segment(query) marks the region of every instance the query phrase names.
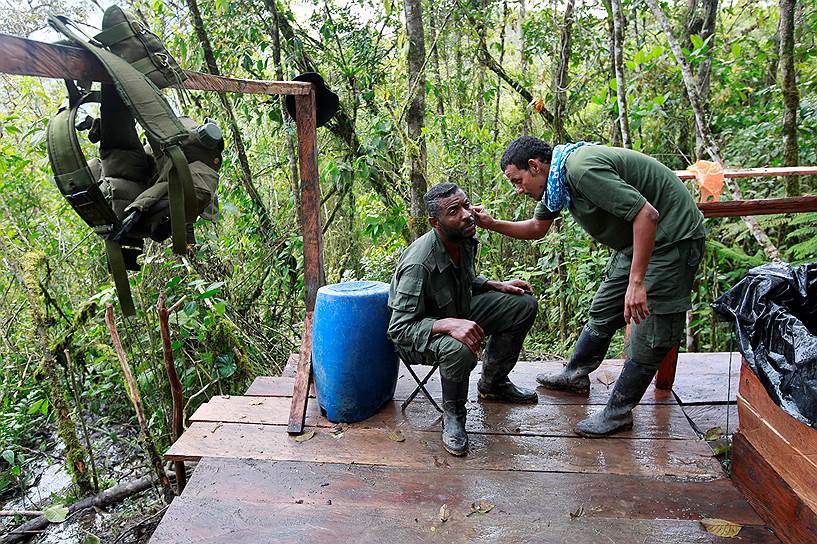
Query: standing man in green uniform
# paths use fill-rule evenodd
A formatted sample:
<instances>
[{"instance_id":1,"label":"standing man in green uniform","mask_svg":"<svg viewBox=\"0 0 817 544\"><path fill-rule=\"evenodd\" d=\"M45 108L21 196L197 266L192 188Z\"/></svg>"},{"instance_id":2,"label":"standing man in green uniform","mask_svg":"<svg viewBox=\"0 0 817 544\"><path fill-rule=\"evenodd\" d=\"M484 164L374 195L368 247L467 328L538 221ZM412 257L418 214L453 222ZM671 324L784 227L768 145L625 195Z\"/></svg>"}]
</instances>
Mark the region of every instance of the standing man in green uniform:
<instances>
[{"instance_id":1,"label":"standing man in green uniform","mask_svg":"<svg viewBox=\"0 0 817 544\"><path fill-rule=\"evenodd\" d=\"M517 191L538 201L533 218L522 221L495 220L479 206L474 208L477 225L517 239L538 239L543 237L561 211L567 209L581 227L597 241L613 249L601 284L592 302L587 323L581 332L569 361L561 373L553 375L540 375L535 379L545 388L587 393L590 385L588 375L601 364L615 331L629 323L631 328L624 367L603 410L577 424L576 432L589 437L605 436L632 426L632 408L638 404L666 354L681 341L685 323L685 312L691 308L690 294L695 273L702 255L704 235L703 218L690 194L672 171L654 159L632 150L579 143L552 147L537 138L523 136L510 143L501 159L501 169Z\"/></svg>"},{"instance_id":2,"label":"standing man in green uniform","mask_svg":"<svg viewBox=\"0 0 817 544\"><path fill-rule=\"evenodd\" d=\"M516 364L525 336L535 320L537 305L530 283L520 280L495 283L475 274L474 265L477 243L473 237L476 229L471 206L464 192L454 183L443 183L432 188L423 198L433 229L413 242L401 256L391 284L389 303L392 313L388 331L402 360L408 364L439 364L443 396L442 439L445 450L454 455L464 455L469 447L465 426L470 372L475 368L482 341L488 338L483 357L483 373L478 385L479 398L518 403L537 403L536 391L516 387L507 376Z\"/></svg>"}]
</instances>

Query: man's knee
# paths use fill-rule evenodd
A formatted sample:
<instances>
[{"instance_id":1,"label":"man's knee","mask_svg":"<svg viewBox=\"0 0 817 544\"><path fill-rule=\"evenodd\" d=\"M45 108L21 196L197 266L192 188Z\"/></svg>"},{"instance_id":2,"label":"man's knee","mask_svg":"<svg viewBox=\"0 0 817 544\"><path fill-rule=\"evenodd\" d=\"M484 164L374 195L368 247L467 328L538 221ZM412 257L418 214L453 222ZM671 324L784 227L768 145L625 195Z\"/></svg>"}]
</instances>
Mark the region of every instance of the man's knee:
<instances>
[{"instance_id":1,"label":"man's knee","mask_svg":"<svg viewBox=\"0 0 817 544\"><path fill-rule=\"evenodd\" d=\"M477 355L470 350L467 346L458 340L448 336L443 338L435 355L440 367L441 376L452 381L465 381L477 364Z\"/></svg>"},{"instance_id":2,"label":"man's knee","mask_svg":"<svg viewBox=\"0 0 817 544\"><path fill-rule=\"evenodd\" d=\"M628 357L639 365L650 368L658 368L668 352L679 344L683 335L685 324L685 312L679 312L670 314L651 314L639 324L632 324L629 342L626 349Z\"/></svg>"},{"instance_id":3,"label":"man's knee","mask_svg":"<svg viewBox=\"0 0 817 544\"><path fill-rule=\"evenodd\" d=\"M520 326L524 326L528 328L532 325L535 320L538 309L538 300L533 296L529 294L521 295L508 295L505 299L506 305L504 310L508 315L513 317L513 323L510 328L517 328Z\"/></svg>"}]
</instances>

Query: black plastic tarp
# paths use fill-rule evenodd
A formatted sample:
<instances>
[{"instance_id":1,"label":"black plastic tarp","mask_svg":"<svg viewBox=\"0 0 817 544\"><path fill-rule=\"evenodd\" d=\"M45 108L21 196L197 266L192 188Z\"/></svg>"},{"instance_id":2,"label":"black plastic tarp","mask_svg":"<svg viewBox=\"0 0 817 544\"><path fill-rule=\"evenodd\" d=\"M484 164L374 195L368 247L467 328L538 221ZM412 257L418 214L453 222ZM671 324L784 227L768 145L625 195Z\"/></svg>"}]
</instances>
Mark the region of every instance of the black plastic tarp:
<instances>
[{"instance_id":1,"label":"black plastic tarp","mask_svg":"<svg viewBox=\"0 0 817 544\"><path fill-rule=\"evenodd\" d=\"M711 305L721 321L734 321L736 338L740 351L765 387L771 398L789 414L812 427L817 428L817 262L792 268L784 264L766 264L750 270L743 279Z\"/></svg>"}]
</instances>

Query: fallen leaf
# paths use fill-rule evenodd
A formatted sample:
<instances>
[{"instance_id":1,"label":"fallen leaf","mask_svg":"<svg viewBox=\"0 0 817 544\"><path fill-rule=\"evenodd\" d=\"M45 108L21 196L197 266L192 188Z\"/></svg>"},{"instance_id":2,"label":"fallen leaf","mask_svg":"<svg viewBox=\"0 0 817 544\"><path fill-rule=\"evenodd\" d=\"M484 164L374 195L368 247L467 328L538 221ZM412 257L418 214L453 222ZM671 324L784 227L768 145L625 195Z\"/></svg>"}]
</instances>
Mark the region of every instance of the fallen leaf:
<instances>
[{"instance_id":1,"label":"fallen leaf","mask_svg":"<svg viewBox=\"0 0 817 544\"><path fill-rule=\"evenodd\" d=\"M95 535L93 534L88 534L85 539L84 538L83 544L101 544L101 539Z\"/></svg>"},{"instance_id":2,"label":"fallen leaf","mask_svg":"<svg viewBox=\"0 0 817 544\"><path fill-rule=\"evenodd\" d=\"M315 434L314 430L306 432L300 434L300 435L295 436L294 439L297 442L304 442L309 440L313 438Z\"/></svg>"},{"instance_id":3,"label":"fallen leaf","mask_svg":"<svg viewBox=\"0 0 817 544\"><path fill-rule=\"evenodd\" d=\"M711 441L719 439L724 433L722 429L718 426L719 427L714 427L707 430L704 434L704 439L707 441Z\"/></svg>"},{"instance_id":4,"label":"fallen leaf","mask_svg":"<svg viewBox=\"0 0 817 544\"><path fill-rule=\"evenodd\" d=\"M262 405L265 403L262 401L258 401L256 402L250 402L249 405L254 406Z\"/></svg>"},{"instance_id":5,"label":"fallen leaf","mask_svg":"<svg viewBox=\"0 0 817 544\"><path fill-rule=\"evenodd\" d=\"M469 517L475 514L486 514L495 508L495 505L491 503L484 499L481 499L477 502L471 502L471 511L464 517Z\"/></svg>"},{"instance_id":6,"label":"fallen leaf","mask_svg":"<svg viewBox=\"0 0 817 544\"><path fill-rule=\"evenodd\" d=\"M608 387L616 381L616 377L614 377L612 373L607 370L602 370L597 373L596 378L598 381Z\"/></svg>"},{"instance_id":7,"label":"fallen leaf","mask_svg":"<svg viewBox=\"0 0 817 544\"><path fill-rule=\"evenodd\" d=\"M396 442L404 442L405 438L399 430L395 430L395 431L390 432L387 436L388 439Z\"/></svg>"},{"instance_id":8,"label":"fallen leaf","mask_svg":"<svg viewBox=\"0 0 817 544\"><path fill-rule=\"evenodd\" d=\"M541 113L544 107L544 101L542 97L540 97L535 101L534 106L534 108L537 113Z\"/></svg>"},{"instance_id":9,"label":"fallen leaf","mask_svg":"<svg viewBox=\"0 0 817 544\"><path fill-rule=\"evenodd\" d=\"M717 440L709 443L709 444L713 452L713 456L717 457L726 453L728 448L728 443L726 438L721 438Z\"/></svg>"},{"instance_id":10,"label":"fallen leaf","mask_svg":"<svg viewBox=\"0 0 817 544\"><path fill-rule=\"evenodd\" d=\"M439 513L439 518L442 522L446 522L449 518L450 513L447 504L443 504L440 508Z\"/></svg>"},{"instance_id":11,"label":"fallen leaf","mask_svg":"<svg viewBox=\"0 0 817 544\"><path fill-rule=\"evenodd\" d=\"M713 518L706 518L699 521L708 532L717 536L730 538L738 535L742 527L740 524L721 519Z\"/></svg>"},{"instance_id":12,"label":"fallen leaf","mask_svg":"<svg viewBox=\"0 0 817 544\"><path fill-rule=\"evenodd\" d=\"M224 425L221 423L219 423L209 432L214 433L219 429Z\"/></svg>"},{"instance_id":13,"label":"fallen leaf","mask_svg":"<svg viewBox=\"0 0 817 544\"><path fill-rule=\"evenodd\" d=\"M584 515L584 511L583 504L582 503L574 512L570 512L569 514L571 518L578 518Z\"/></svg>"},{"instance_id":14,"label":"fallen leaf","mask_svg":"<svg viewBox=\"0 0 817 544\"><path fill-rule=\"evenodd\" d=\"M47 520L52 523L61 523L65 521L69 512L68 508L63 505L58 503L50 506L44 510L44 514Z\"/></svg>"}]
</instances>

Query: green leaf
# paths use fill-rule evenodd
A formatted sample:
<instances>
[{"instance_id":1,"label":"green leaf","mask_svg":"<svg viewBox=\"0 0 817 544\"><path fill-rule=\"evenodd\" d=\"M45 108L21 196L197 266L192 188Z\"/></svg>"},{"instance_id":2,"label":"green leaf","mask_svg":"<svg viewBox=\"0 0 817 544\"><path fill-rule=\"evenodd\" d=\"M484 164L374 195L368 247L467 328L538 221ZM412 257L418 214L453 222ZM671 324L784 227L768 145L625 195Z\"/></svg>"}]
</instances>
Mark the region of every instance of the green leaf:
<instances>
[{"instance_id":1,"label":"green leaf","mask_svg":"<svg viewBox=\"0 0 817 544\"><path fill-rule=\"evenodd\" d=\"M632 71L635 71L637 67L637 65L635 62L631 61L626 61L625 64L626 67Z\"/></svg>"},{"instance_id":2,"label":"green leaf","mask_svg":"<svg viewBox=\"0 0 817 544\"><path fill-rule=\"evenodd\" d=\"M101 539L95 535L91 534L88 534L85 539L84 538L83 544L101 544Z\"/></svg>"},{"instance_id":3,"label":"green leaf","mask_svg":"<svg viewBox=\"0 0 817 544\"><path fill-rule=\"evenodd\" d=\"M667 96L665 95L659 95L653 98L653 103L657 104L658 105L662 105L666 102Z\"/></svg>"},{"instance_id":4,"label":"green leaf","mask_svg":"<svg viewBox=\"0 0 817 544\"><path fill-rule=\"evenodd\" d=\"M649 55L649 59L652 60L650 59L658 58L663 55L664 51L664 49L660 46L655 46L651 51Z\"/></svg>"},{"instance_id":5,"label":"green leaf","mask_svg":"<svg viewBox=\"0 0 817 544\"><path fill-rule=\"evenodd\" d=\"M636 54L633 60L634 64L642 64L646 59L645 55L643 50L639 50Z\"/></svg>"},{"instance_id":6,"label":"green leaf","mask_svg":"<svg viewBox=\"0 0 817 544\"><path fill-rule=\"evenodd\" d=\"M693 45L695 49L701 49L704 45L704 43L700 36L693 34L694 35L690 35L690 40Z\"/></svg>"},{"instance_id":7,"label":"green leaf","mask_svg":"<svg viewBox=\"0 0 817 544\"><path fill-rule=\"evenodd\" d=\"M175 276L172 278L167 282L165 286L165 290L169 290L182 281L182 277L180 276Z\"/></svg>"},{"instance_id":8,"label":"green leaf","mask_svg":"<svg viewBox=\"0 0 817 544\"><path fill-rule=\"evenodd\" d=\"M741 54L741 45L737 43L731 45L731 53L734 58L740 58Z\"/></svg>"},{"instance_id":9,"label":"green leaf","mask_svg":"<svg viewBox=\"0 0 817 544\"><path fill-rule=\"evenodd\" d=\"M609 82L609 86L613 91L617 91L617 82L615 79L611 79Z\"/></svg>"},{"instance_id":10,"label":"green leaf","mask_svg":"<svg viewBox=\"0 0 817 544\"><path fill-rule=\"evenodd\" d=\"M13 451L11 450L5 450L0 456L10 465L14 466L15 455Z\"/></svg>"},{"instance_id":11,"label":"green leaf","mask_svg":"<svg viewBox=\"0 0 817 544\"><path fill-rule=\"evenodd\" d=\"M41 410L42 406L46 401L46 399L41 399L37 401L30 405L27 411L27 415L31 415L35 414Z\"/></svg>"},{"instance_id":12,"label":"green leaf","mask_svg":"<svg viewBox=\"0 0 817 544\"><path fill-rule=\"evenodd\" d=\"M44 510L44 514L47 520L52 523L61 523L65 521L69 512L68 508L63 505L58 503L50 506Z\"/></svg>"}]
</instances>

